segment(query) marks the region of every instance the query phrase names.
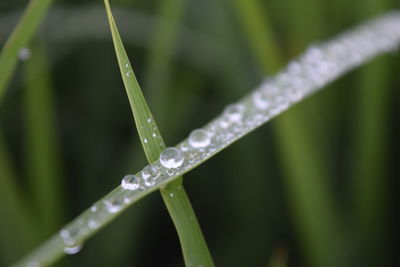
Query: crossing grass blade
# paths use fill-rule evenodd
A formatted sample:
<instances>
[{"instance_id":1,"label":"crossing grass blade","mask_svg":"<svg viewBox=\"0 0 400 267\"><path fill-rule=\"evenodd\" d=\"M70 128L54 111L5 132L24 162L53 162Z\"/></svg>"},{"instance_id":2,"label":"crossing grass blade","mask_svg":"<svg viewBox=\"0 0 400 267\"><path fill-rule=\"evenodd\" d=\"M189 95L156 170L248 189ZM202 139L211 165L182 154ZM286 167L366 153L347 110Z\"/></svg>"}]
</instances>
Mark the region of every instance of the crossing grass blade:
<instances>
[{"instance_id":1,"label":"crossing grass blade","mask_svg":"<svg viewBox=\"0 0 400 267\"><path fill-rule=\"evenodd\" d=\"M162 138L155 121L148 107L134 73L120 37L113 17L111 11L108 0L104 0L106 8L116 53L121 73L128 96L138 132L140 137L145 154L149 163L156 161L159 157L160 153L165 149L165 144ZM182 176L175 181L167 185L161 189L161 194L174 223L180 240L186 266L213 266L211 255L208 249L188 197L182 185Z\"/></svg>"}]
</instances>

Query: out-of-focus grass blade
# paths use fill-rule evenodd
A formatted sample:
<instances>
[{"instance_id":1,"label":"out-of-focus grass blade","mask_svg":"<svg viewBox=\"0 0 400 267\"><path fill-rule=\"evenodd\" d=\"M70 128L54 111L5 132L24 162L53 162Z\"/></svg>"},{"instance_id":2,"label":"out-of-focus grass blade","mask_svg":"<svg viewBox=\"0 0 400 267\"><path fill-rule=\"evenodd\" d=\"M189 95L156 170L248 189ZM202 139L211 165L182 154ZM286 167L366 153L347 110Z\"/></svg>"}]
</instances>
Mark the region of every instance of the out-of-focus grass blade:
<instances>
[{"instance_id":1,"label":"out-of-focus grass blade","mask_svg":"<svg viewBox=\"0 0 400 267\"><path fill-rule=\"evenodd\" d=\"M280 52L276 45L270 40L273 40L273 33L270 26L266 24L269 22L265 15L261 12L258 0L232 0L232 2L238 15L238 18L242 24L252 49L257 56L258 62L264 74L273 72L271 71L276 71L278 66L282 66L282 61L280 58Z\"/></svg>"},{"instance_id":2,"label":"out-of-focus grass blade","mask_svg":"<svg viewBox=\"0 0 400 267\"><path fill-rule=\"evenodd\" d=\"M289 111L279 118L275 123L278 141L282 155L283 168L288 171L284 174L287 179L288 196L291 201L298 228L306 247L308 256L315 265L322 266L330 260L326 257L332 255L331 250L338 236L338 221L334 208L333 199L330 194L326 183L327 172L324 168L325 166L316 150L304 144L311 144L308 140L310 136L306 126L297 123L304 120L300 114ZM275 71L282 65L283 61L280 50L274 41L265 14L261 13L262 9L257 0L246 1L242 0L234 0L237 15L242 23L243 28L252 44L254 54L257 58L260 68L266 73L271 70Z\"/></svg>"},{"instance_id":3,"label":"out-of-focus grass blade","mask_svg":"<svg viewBox=\"0 0 400 267\"><path fill-rule=\"evenodd\" d=\"M117 58L136 124L147 159L150 163L158 159L161 152L166 148L157 126L144 98L135 76L124 48L111 12L108 0L104 0L109 21ZM182 177L175 181L167 185L161 192L165 203L170 214L173 220L180 239L184 258L187 266L213 266L213 262L198 223L188 198L182 186ZM174 197L170 197L171 193Z\"/></svg>"},{"instance_id":4,"label":"out-of-focus grass blade","mask_svg":"<svg viewBox=\"0 0 400 267\"><path fill-rule=\"evenodd\" d=\"M18 24L13 31L11 35L5 44L1 52L0 57L0 103L5 90L5 89L9 81L16 66L17 62L18 55L20 50L25 47L35 32L37 28L47 11L52 1L53 0L31 0L22 17Z\"/></svg>"},{"instance_id":5,"label":"out-of-focus grass blade","mask_svg":"<svg viewBox=\"0 0 400 267\"><path fill-rule=\"evenodd\" d=\"M15 181L15 172L7 152L5 149L3 137L0 134L0 219L0 241L1 251L0 262L3 267L9 264L32 246L37 239L37 226L32 217L26 204L26 200L23 196L23 192L19 189L17 184Z\"/></svg>"},{"instance_id":6,"label":"out-of-focus grass blade","mask_svg":"<svg viewBox=\"0 0 400 267\"><path fill-rule=\"evenodd\" d=\"M360 241L362 249L358 255L374 255L373 259L369 258L368 264L375 265L380 265L384 262L386 249L390 249L386 245L389 238L384 222L388 219L388 174L387 170L388 148L388 133L390 89L389 79L390 73L389 58L380 58L362 69L357 84L359 88L358 97L359 102L357 106L358 108L355 119L354 136L355 153L354 158L354 188L357 229L359 229ZM387 0L379 1L365 1L358 10L360 16L364 17L369 16L383 12L389 5Z\"/></svg>"},{"instance_id":7,"label":"out-of-focus grass blade","mask_svg":"<svg viewBox=\"0 0 400 267\"><path fill-rule=\"evenodd\" d=\"M43 237L59 228L64 219L63 215L65 202L63 195L64 191L60 168L59 152L56 129L53 90L49 75L49 69L47 65L47 60L42 47L36 43L31 50L31 57L24 64L26 87L24 94L25 124L26 122L25 134L27 174L38 214L41 222Z\"/></svg>"},{"instance_id":8,"label":"out-of-focus grass blade","mask_svg":"<svg viewBox=\"0 0 400 267\"><path fill-rule=\"evenodd\" d=\"M160 21L157 25L151 42L149 58L147 60L147 67L145 77L144 86L149 100L153 107L153 112L157 117L159 122L167 124L168 118L171 113L167 107L166 107L169 103L168 99L169 95L167 89L170 83L170 77L173 69L172 64L172 60L177 42L178 36L179 21L181 20L183 13L185 0L165 0L160 2L160 6L159 17Z\"/></svg>"}]
</instances>

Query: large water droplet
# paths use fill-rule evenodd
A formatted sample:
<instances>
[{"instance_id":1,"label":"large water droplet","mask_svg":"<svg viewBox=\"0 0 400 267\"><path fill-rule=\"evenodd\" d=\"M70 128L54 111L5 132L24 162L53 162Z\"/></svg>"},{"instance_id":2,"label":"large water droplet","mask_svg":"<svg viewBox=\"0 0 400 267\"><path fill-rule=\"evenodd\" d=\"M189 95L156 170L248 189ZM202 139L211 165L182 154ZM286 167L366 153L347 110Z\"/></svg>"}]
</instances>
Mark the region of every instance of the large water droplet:
<instances>
[{"instance_id":1,"label":"large water droplet","mask_svg":"<svg viewBox=\"0 0 400 267\"><path fill-rule=\"evenodd\" d=\"M136 190L138 189L140 185L140 181L139 180L135 175L130 174L128 175L127 175L122 179L121 184L122 188L128 190Z\"/></svg>"},{"instance_id":2,"label":"large water droplet","mask_svg":"<svg viewBox=\"0 0 400 267\"><path fill-rule=\"evenodd\" d=\"M202 129L196 129L190 133L188 141L191 146L195 148L202 148L206 147L211 143L211 139L210 134L206 131Z\"/></svg>"},{"instance_id":3,"label":"large water droplet","mask_svg":"<svg viewBox=\"0 0 400 267\"><path fill-rule=\"evenodd\" d=\"M171 148L167 148L161 153L160 158L160 164L166 168L176 168L180 167L183 163L184 159L184 156L182 152L178 149L174 147L169 147Z\"/></svg>"},{"instance_id":4,"label":"large water droplet","mask_svg":"<svg viewBox=\"0 0 400 267\"><path fill-rule=\"evenodd\" d=\"M232 122L238 122L242 119L245 108L243 105L239 104L231 104L226 107L224 111L224 115Z\"/></svg>"},{"instance_id":5,"label":"large water droplet","mask_svg":"<svg viewBox=\"0 0 400 267\"><path fill-rule=\"evenodd\" d=\"M82 249L82 245L76 245L78 246L66 247L64 248L64 252L67 254L72 255L77 253Z\"/></svg>"}]
</instances>

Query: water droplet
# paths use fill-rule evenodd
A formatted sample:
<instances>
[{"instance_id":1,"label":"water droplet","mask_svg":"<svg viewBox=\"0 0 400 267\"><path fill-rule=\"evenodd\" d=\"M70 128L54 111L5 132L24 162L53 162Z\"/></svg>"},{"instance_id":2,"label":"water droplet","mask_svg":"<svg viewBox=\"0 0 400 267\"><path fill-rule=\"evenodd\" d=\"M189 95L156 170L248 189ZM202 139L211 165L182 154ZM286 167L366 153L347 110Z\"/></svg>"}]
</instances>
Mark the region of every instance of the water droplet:
<instances>
[{"instance_id":1,"label":"water droplet","mask_svg":"<svg viewBox=\"0 0 400 267\"><path fill-rule=\"evenodd\" d=\"M206 131L202 129L196 129L190 133L188 141L191 146L195 148L202 148L206 147L211 143L211 139L210 134Z\"/></svg>"},{"instance_id":2,"label":"water droplet","mask_svg":"<svg viewBox=\"0 0 400 267\"><path fill-rule=\"evenodd\" d=\"M146 138L144 138L144 143L148 143L148 139Z\"/></svg>"},{"instance_id":3,"label":"water droplet","mask_svg":"<svg viewBox=\"0 0 400 267\"><path fill-rule=\"evenodd\" d=\"M18 56L20 60L25 61L30 59L31 55L31 51L27 48L23 48L19 51L19 55Z\"/></svg>"},{"instance_id":4,"label":"water droplet","mask_svg":"<svg viewBox=\"0 0 400 267\"><path fill-rule=\"evenodd\" d=\"M100 226L99 222L94 219L90 219L88 222L88 224L87 224L90 229L95 229L99 227Z\"/></svg>"},{"instance_id":5,"label":"water droplet","mask_svg":"<svg viewBox=\"0 0 400 267\"><path fill-rule=\"evenodd\" d=\"M130 77L129 76L131 75L132 71L131 72L130 70L126 72L126 76Z\"/></svg>"},{"instance_id":6,"label":"water droplet","mask_svg":"<svg viewBox=\"0 0 400 267\"><path fill-rule=\"evenodd\" d=\"M118 197L114 197L116 198L105 200L103 200L104 206L105 204L106 210L110 213L116 213L120 211L122 207L123 202L123 198Z\"/></svg>"},{"instance_id":7,"label":"water droplet","mask_svg":"<svg viewBox=\"0 0 400 267\"><path fill-rule=\"evenodd\" d=\"M170 197L174 197L174 193L170 193L169 195Z\"/></svg>"},{"instance_id":8,"label":"water droplet","mask_svg":"<svg viewBox=\"0 0 400 267\"><path fill-rule=\"evenodd\" d=\"M156 138L157 136L156 132L155 134L154 132L152 135L153 138Z\"/></svg>"},{"instance_id":9,"label":"water droplet","mask_svg":"<svg viewBox=\"0 0 400 267\"><path fill-rule=\"evenodd\" d=\"M76 245L78 246L66 247L64 248L64 252L67 254L72 255L77 253L82 249L82 245Z\"/></svg>"},{"instance_id":10,"label":"water droplet","mask_svg":"<svg viewBox=\"0 0 400 267\"><path fill-rule=\"evenodd\" d=\"M126 62L125 67L128 68L129 66L128 62L127 64Z\"/></svg>"},{"instance_id":11,"label":"water droplet","mask_svg":"<svg viewBox=\"0 0 400 267\"><path fill-rule=\"evenodd\" d=\"M98 207L97 209L97 206L92 206L90 209L92 213L93 211L93 213L97 211Z\"/></svg>"},{"instance_id":12,"label":"water droplet","mask_svg":"<svg viewBox=\"0 0 400 267\"><path fill-rule=\"evenodd\" d=\"M189 147L187 143L185 142L181 144L180 147L181 150L184 151L184 152L189 150Z\"/></svg>"},{"instance_id":13,"label":"water droplet","mask_svg":"<svg viewBox=\"0 0 400 267\"><path fill-rule=\"evenodd\" d=\"M149 123L153 122L152 121L152 118L148 118L147 121Z\"/></svg>"},{"instance_id":14,"label":"water droplet","mask_svg":"<svg viewBox=\"0 0 400 267\"><path fill-rule=\"evenodd\" d=\"M140 181L139 180L135 175L130 174L128 175L127 175L122 179L121 184L122 188L128 190L136 190L138 189L140 185Z\"/></svg>"},{"instance_id":15,"label":"water droplet","mask_svg":"<svg viewBox=\"0 0 400 267\"><path fill-rule=\"evenodd\" d=\"M268 96L267 95L260 92L255 92L253 95L253 102L256 107L261 110L265 110L270 107L270 102L269 104Z\"/></svg>"},{"instance_id":16,"label":"water droplet","mask_svg":"<svg viewBox=\"0 0 400 267\"><path fill-rule=\"evenodd\" d=\"M158 178L160 174L157 167L153 165L147 165L142 171L142 175L143 179L147 179L151 177L155 177L154 179Z\"/></svg>"},{"instance_id":17,"label":"water droplet","mask_svg":"<svg viewBox=\"0 0 400 267\"><path fill-rule=\"evenodd\" d=\"M182 152L176 148L174 147L169 147L171 148L167 148L161 153L160 158L160 164L166 168L176 168L180 167L183 163L184 159L184 156Z\"/></svg>"},{"instance_id":18,"label":"water droplet","mask_svg":"<svg viewBox=\"0 0 400 267\"><path fill-rule=\"evenodd\" d=\"M60 232L60 235L64 242L67 246L74 246L76 242L74 238L74 235L70 231L66 229L62 229Z\"/></svg>"},{"instance_id":19,"label":"water droplet","mask_svg":"<svg viewBox=\"0 0 400 267\"><path fill-rule=\"evenodd\" d=\"M229 105L225 108L224 115L232 122L238 122L242 119L245 108L243 105L239 104L233 104Z\"/></svg>"},{"instance_id":20,"label":"water droplet","mask_svg":"<svg viewBox=\"0 0 400 267\"><path fill-rule=\"evenodd\" d=\"M175 170L173 169L169 169L168 168L167 173L169 176L173 176L175 174Z\"/></svg>"}]
</instances>

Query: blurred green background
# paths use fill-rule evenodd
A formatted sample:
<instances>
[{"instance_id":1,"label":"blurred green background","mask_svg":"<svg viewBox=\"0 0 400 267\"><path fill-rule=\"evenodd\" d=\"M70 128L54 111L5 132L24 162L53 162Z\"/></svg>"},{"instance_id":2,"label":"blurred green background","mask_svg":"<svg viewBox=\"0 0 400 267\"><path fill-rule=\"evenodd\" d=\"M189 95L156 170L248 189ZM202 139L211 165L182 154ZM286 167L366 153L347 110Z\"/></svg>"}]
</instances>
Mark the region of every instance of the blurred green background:
<instances>
[{"instance_id":1,"label":"blurred green background","mask_svg":"<svg viewBox=\"0 0 400 267\"><path fill-rule=\"evenodd\" d=\"M399 54L383 55L352 72L241 140L185 176L185 185L217 266L400 266L399 247L399 143ZM102 1L60 0L55 3L25 54L29 58L21 61L0 105L0 266L7 266L38 245L117 185L125 174L138 172L146 162L135 128L118 67ZM238 99L312 44L330 38L356 24L400 6L396 0L345 1L341 0L161 0L113 0L111 4L126 48L139 81L167 144L173 145L185 138L190 131L203 125L219 113L225 105ZM86 244L79 254L62 259L59 266L184 266L177 235L159 194L154 193L129 209ZM0 5L0 48L5 41L29 1L1 0Z\"/></svg>"}]
</instances>

